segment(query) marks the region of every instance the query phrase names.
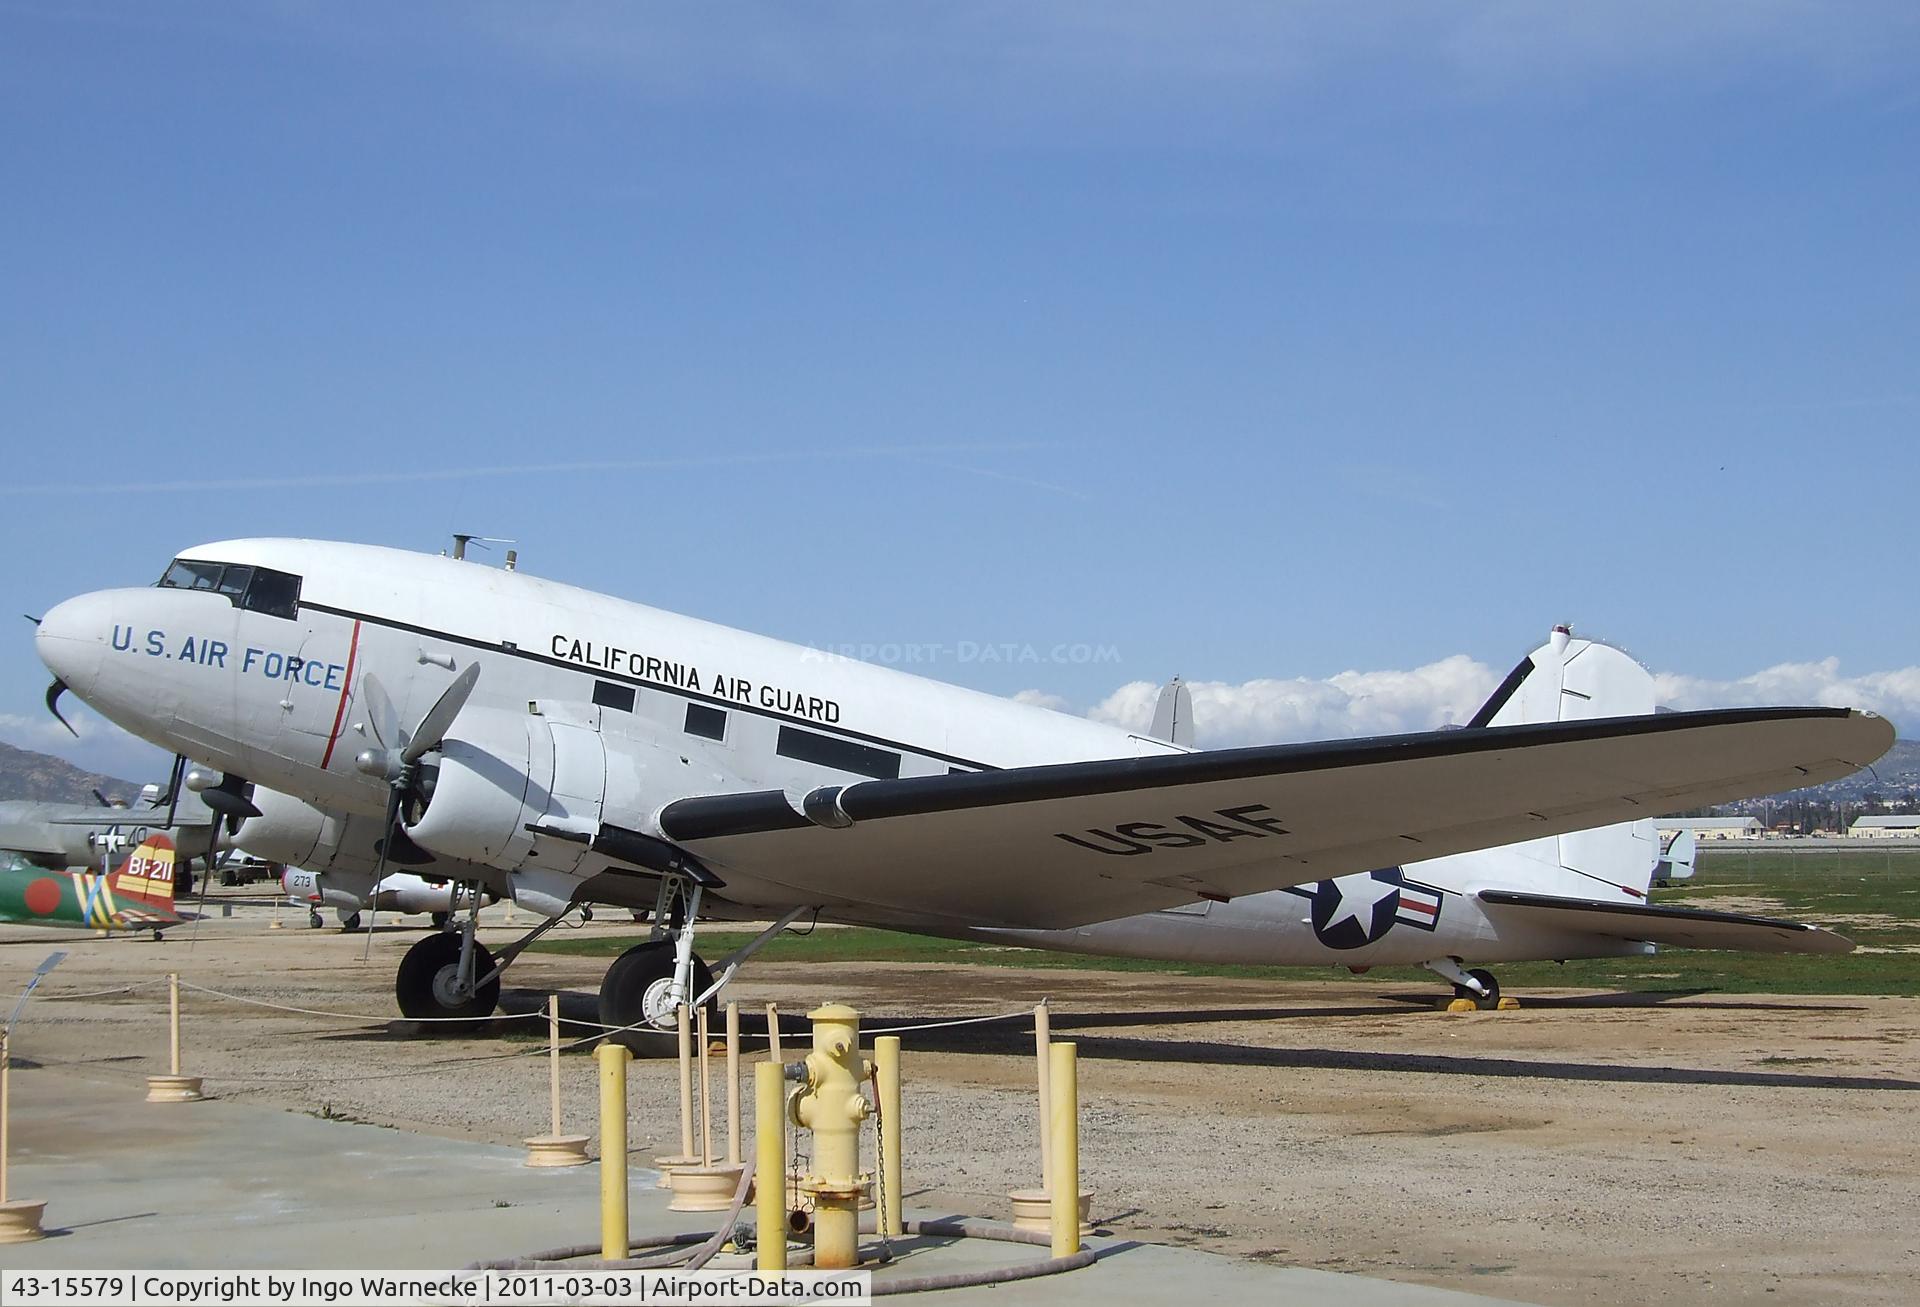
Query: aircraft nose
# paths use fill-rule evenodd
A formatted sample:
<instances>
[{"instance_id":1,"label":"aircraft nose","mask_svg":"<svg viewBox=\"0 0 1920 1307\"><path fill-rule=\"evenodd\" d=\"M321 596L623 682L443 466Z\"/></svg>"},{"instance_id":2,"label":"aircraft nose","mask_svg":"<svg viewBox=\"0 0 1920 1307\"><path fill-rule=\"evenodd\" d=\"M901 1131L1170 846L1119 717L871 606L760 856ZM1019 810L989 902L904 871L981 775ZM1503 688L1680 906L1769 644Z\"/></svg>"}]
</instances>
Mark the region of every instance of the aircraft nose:
<instances>
[{"instance_id":1,"label":"aircraft nose","mask_svg":"<svg viewBox=\"0 0 1920 1307\"><path fill-rule=\"evenodd\" d=\"M48 669L83 699L92 691L113 627L111 603L107 593L93 593L72 598L54 607L40 621L35 635L36 652Z\"/></svg>"}]
</instances>

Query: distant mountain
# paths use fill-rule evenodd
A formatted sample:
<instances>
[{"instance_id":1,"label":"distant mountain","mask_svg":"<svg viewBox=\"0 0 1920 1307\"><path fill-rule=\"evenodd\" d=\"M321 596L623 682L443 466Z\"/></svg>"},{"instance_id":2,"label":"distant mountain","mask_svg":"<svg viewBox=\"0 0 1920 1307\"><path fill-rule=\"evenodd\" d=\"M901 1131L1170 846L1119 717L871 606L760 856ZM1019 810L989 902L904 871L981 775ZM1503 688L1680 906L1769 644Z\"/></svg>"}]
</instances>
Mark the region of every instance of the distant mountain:
<instances>
[{"instance_id":1,"label":"distant mountain","mask_svg":"<svg viewBox=\"0 0 1920 1307\"><path fill-rule=\"evenodd\" d=\"M1752 815L1799 822L1804 816L1817 822L1844 824L1862 809L1872 811L1884 805L1899 805L1901 810L1912 811L1920 800L1920 741L1900 739L1874 764L1851 775L1815 786L1718 806L1716 814Z\"/></svg>"},{"instance_id":2,"label":"distant mountain","mask_svg":"<svg viewBox=\"0 0 1920 1307\"><path fill-rule=\"evenodd\" d=\"M140 784L105 775L86 772L52 756L0 743L0 800L21 799L58 802L94 802L93 790L97 788L109 798L130 802L140 794Z\"/></svg>"}]
</instances>

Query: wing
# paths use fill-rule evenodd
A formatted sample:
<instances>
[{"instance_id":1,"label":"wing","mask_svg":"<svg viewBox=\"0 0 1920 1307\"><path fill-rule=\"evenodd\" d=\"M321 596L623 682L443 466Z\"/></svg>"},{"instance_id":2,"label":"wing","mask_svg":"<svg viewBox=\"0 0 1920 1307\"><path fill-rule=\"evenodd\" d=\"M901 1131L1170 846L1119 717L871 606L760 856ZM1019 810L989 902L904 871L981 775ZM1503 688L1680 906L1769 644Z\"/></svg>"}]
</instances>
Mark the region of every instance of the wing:
<instances>
[{"instance_id":1,"label":"wing","mask_svg":"<svg viewBox=\"0 0 1920 1307\"><path fill-rule=\"evenodd\" d=\"M1850 952L1855 946L1851 939L1808 923L1698 909L1591 901L1508 891L1480 891L1478 898L1502 916L1518 916L1542 927L1691 948L1834 954Z\"/></svg>"},{"instance_id":2,"label":"wing","mask_svg":"<svg viewBox=\"0 0 1920 1307\"><path fill-rule=\"evenodd\" d=\"M959 924L1062 928L1213 898L1218 899L1817 783L1849 774L1890 747L1894 730L1883 718L1842 709L1803 708L1676 713L1065 764L825 787L794 801L777 791L681 799L658 812L660 830L722 877L758 882L797 903L864 906Z\"/></svg>"}]
</instances>

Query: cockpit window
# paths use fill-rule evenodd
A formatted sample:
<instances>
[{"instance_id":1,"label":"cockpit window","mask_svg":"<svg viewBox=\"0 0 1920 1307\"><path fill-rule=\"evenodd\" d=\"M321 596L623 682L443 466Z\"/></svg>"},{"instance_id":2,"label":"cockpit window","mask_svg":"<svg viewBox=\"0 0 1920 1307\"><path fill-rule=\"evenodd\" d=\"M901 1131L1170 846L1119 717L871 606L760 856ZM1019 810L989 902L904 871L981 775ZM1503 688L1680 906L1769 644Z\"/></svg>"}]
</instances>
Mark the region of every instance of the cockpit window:
<instances>
[{"instance_id":1,"label":"cockpit window","mask_svg":"<svg viewBox=\"0 0 1920 1307\"><path fill-rule=\"evenodd\" d=\"M220 592L237 604L242 600L252 579L254 568L243 565L227 565L224 570L219 587Z\"/></svg>"},{"instance_id":2,"label":"cockpit window","mask_svg":"<svg viewBox=\"0 0 1920 1307\"><path fill-rule=\"evenodd\" d=\"M189 560L175 560L158 583L161 587L197 590L213 590L219 588L221 574L224 569L224 564Z\"/></svg>"},{"instance_id":3,"label":"cockpit window","mask_svg":"<svg viewBox=\"0 0 1920 1307\"><path fill-rule=\"evenodd\" d=\"M237 607L279 618L292 619L297 616L301 580L299 576L256 566L196 560L175 559L158 583L160 587L220 592Z\"/></svg>"},{"instance_id":4,"label":"cockpit window","mask_svg":"<svg viewBox=\"0 0 1920 1307\"><path fill-rule=\"evenodd\" d=\"M245 595L244 605L247 609L271 616L292 619L296 617L301 586L301 577L264 568L254 568L252 578Z\"/></svg>"}]
</instances>

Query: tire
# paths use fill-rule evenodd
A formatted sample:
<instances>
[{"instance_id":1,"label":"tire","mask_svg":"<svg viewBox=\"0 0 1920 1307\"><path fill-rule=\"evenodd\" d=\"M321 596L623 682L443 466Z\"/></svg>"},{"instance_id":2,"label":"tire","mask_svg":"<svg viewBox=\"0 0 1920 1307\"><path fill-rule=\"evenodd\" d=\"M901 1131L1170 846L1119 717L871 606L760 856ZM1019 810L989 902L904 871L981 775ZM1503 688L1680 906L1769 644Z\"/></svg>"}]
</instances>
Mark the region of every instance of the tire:
<instances>
[{"instance_id":1,"label":"tire","mask_svg":"<svg viewBox=\"0 0 1920 1307\"><path fill-rule=\"evenodd\" d=\"M1471 1000L1482 1010L1491 1010L1497 1007L1500 996L1500 988L1497 980L1492 973L1483 969L1473 969L1465 973L1485 987L1486 992L1482 994L1476 993L1470 987L1455 985L1455 998Z\"/></svg>"},{"instance_id":2,"label":"tire","mask_svg":"<svg viewBox=\"0 0 1920 1307\"><path fill-rule=\"evenodd\" d=\"M430 919L432 928L437 931L446 931L450 918L450 913L444 912L436 912L431 914Z\"/></svg>"},{"instance_id":3,"label":"tire","mask_svg":"<svg viewBox=\"0 0 1920 1307\"><path fill-rule=\"evenodd\" d=\"M341 930L345 933L357 932L361 926L361 914L357 911L349 914L341 919Z\"/></svg>"},{"instance_id":4,"label":"tire","mask_svg":"<svg viewBox=\"0 0 1920 1307\"><path fill-rule=\"evenodd\" d=\"M436 932L417 941L405 954L396 974L395 990L397 1003L403 1015L410 1019L490 1016L498 1005L501 978L495 975L463 1002L450 1003L447 996L448 972L458 968L462 940L460 934ZM477 939L473 945L475 973L483 975L493 970L495 963L491 953ZM451 1033L462 1029L457 1022L427 1028L436 1033Z\"/></svg>"},{"instance_id":5,"label":"tire","mask_svg":"<svg viewBox=\"0 0 1920 1307\"><path fill-rule=\"evenodd\" d=\"M599 1014L602 1025L615 1029L640 1025L646 1019L645 1004L649 989L672 979L676 948L670 939L640 944L620 955L609 969L600 988ZM606 1037L627 1047L639 1056L655 1057L677 1055L677 1040L640 1029L622 1030ZM707 965L696 955L693 960L691 983L696 993L706 990L713 982ZM710 1000L707 1005L710 1026L719 1019L718 1003ZM670 1033L674 1028L671 1024L663 1028Z\"/></svg>"}]
</instances>

